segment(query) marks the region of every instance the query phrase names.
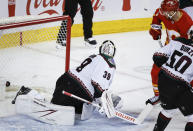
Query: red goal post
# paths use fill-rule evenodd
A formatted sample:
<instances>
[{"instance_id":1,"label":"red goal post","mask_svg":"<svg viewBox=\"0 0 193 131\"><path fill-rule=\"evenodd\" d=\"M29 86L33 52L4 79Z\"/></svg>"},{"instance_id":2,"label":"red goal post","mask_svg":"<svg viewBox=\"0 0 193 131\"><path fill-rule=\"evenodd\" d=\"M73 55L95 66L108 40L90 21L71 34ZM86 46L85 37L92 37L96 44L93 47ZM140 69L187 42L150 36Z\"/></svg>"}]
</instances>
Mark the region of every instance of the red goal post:
<instances>
[{"instance_id":1,"label":"red goal post","mask_svg":"<svg viewBox=\"0 0 193 131\"><path fill-rule=\"evenodd\" d=\"M20 65L16 65L20 62L15 63L15 57L22 57L26 55L25 57L29 57L25 52L37 51L41 52L51 56L47 51L42 51L38 48L33 48L33 46L38 46L42 43L52 43L48 45L51 47L47 47L47 45L44 45L44 49L50 50L51 49L55 51L54 53L52 52L55 56L59 55L55 53L58 53L56 47L58 39L60 39L59 34L65 36L66 42L66 47L60 50L61 55L62 53L61 62L65 56L65 61L62 65L61 63L60 66L65 64L65 69L63 68L63 71L68 71L70 64L70 54L71 32L71 20L69 16L56 16L40 15L37 16L24 16L4 18L0 18L0 98L2 93L2 80L4 84L6 82L3 80L9 81L13 84L21 85L25 78L25 76L32 76L27 79L32 79L39 76L35 73L30 75L25 75L26 72L21 70L22 73L17 76L15 73L18 70L23 69L24 64L34 60L28 60L27 62L23 62L23 59L32 59L30 58L22 58L18 60L21 62ZM27 84L29 83L33 86L39 85L37 83L33 85L34 80L28 82L24 82L24 85L31 86ZM37 72L44 67L39 67L33 66L40 69ZM24 54L22 51L25 47L25 51ZM18 78L17 79L15 83L14 78ZM22 74L24 77L19 78ZM34 55L34 56L38 56L38 53ZM48 74L40 74L43 76ZM45 85L40 84L40 87ZM42 60L42 64L44 64L43 59ZM30 70L30 63L28 69ZM15 50L17 47L17 53ZM34 58L38 60L38 57ZM12 66L12 69L8 67ZM20 56L18 55L20 52ZM41 63L41 59L40 61L39 63ZM16 56L15 51L17 54ZM14 83L11 82L14 81ZM52 62L53 63L56 61Z\"/></svg>"}]
</instances>

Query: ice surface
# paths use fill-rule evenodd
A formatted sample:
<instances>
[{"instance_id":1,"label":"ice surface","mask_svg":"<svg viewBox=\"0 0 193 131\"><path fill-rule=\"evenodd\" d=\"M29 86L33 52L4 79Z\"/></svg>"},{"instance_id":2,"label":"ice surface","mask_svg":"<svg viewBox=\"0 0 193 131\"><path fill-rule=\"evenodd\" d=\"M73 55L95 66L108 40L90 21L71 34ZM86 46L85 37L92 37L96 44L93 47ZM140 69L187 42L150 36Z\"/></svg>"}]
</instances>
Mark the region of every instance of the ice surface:
<instances>
[{"instance_id":1,"label":"ice surface","mask_svg":"<svg viewBox=\"0 0 193 131\"><path fill-rule=\"evenodd\" d=\"M141 32L133 32L114 34L99 35L95 36L96 40L100 43L105 40L111 40L115 43L117 50L115 58L117 65L117 71L113 82L111 88L113 92L121 96L123 100L123 107L121 110L131 115L136 116L145 108L145 102L148 98L153 96L150 73L151 67L153 62L152 57L154 51L160 48L158 42L152 40L152 39L147 31L143 31ZM17 81L13 84L29 86L39 86L46 89L50 94L45 96L49 98L54 88L56 79L64 72L64 60L65 56L64 50L59 50L55 48L55 43L40 43L42 44L26 46L22 48L22 53L16 48L0 50L0 58L4 55L10 54L10 60L13 53L16 58L17 56L19 62L14 62L15 70L14 68L10 74L8 71L0 70L1 75L5 76L7 75ZM14 94L13 93L8 95L5 101L0 101L0 131L151 131L156 121L157 116L160 110L160 107L155 107L149 115L141 125L135 125L119 119L118 118L108 119L101 116L95 112L92 118L86 121L76 121L75 126L59 126L46 124L32 119L28 117L15 114L14 105L11 105L11 101ZM84 42L82 37L78 38L72 38L71 57L71 66L72 68L84 59L84 58L93 53L98 53L98 49L92 49L87 47L82 43ZM187 120L179 113L177 114L166 129L166 131L183 131ZM41 64L41 67L35 75L30 75L30 72L34 72L37 67L32 64ZM24 60L28 62L24 68L22 65L22 61ZM22 73L20 69L22 66ZM43 47L44 51L41 51Z\"/></svg>"}]
</instances>

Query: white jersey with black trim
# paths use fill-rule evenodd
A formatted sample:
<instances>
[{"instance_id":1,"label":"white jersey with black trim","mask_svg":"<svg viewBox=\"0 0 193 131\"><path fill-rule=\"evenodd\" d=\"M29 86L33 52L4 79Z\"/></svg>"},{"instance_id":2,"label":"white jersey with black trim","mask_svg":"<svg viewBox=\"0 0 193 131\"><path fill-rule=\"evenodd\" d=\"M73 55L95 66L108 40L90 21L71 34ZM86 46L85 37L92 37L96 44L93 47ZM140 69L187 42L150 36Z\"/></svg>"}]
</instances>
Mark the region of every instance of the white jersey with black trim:
<instances>
[{"instance_id":1,"label":"white jersey with black trim","mask_svg":"<svg viewBox=\"0 0 193 131\"><path fill-rule=\"evenodd\" d=\"M93 55L89 57L82 62L81 65L74 69L71 69L69 72L73 74L73 75L79 79L78 81L81 82L82 85L89 90L92 95L94 95L94 88L91 83L91 81L93 81L97 83L103 90L108 89L111 83L114 76L115 71L115 67L111 67L104 58L100 55Z\"/></svg>"},{"instance_id":2,"label":"white jersey with black trim","mask_svg":"<svg viewBox=\"0 0 193 131\"><path fill-rule=\"evenodd\" d=\"M180 79L181 79L189 83L193 80L193 46L184 44L178 41L176 41L172 40L169 44L159 49L157 52L159 54L168 56L168 58L167 62L163 64L161 68L163 69L174 77Z\"/></svg>"}]
</instances>

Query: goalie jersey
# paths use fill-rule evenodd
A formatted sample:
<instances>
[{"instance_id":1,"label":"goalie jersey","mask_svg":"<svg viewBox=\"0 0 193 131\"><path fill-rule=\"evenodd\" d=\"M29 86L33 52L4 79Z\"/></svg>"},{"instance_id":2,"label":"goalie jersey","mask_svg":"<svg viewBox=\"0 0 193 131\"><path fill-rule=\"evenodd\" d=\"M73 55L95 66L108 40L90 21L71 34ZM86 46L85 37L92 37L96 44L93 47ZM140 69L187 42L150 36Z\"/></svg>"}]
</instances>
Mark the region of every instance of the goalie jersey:
<instances>
[{"instance_id":1,"label":"goalie jersey","mask_svg":"<svg viewBox=\"0 0 193 131\"><path fill-rule=\"evenodd\" d=\"M113 58L107 58L104 56L99 54L97 55L92 55L84 60L81 64L81 65L74 69L71 69L68 73L75 79L81 83L81 86L85 88L90 94L92 96L95 98L101 97L103 91L108 89L113 79L115 71L116 68L115 63Z\"/></svg>"},{"instance_id":2,"label":"goalie jersey","mask_svg":"<svg viewBox=\"0 0 193 131\"><path fill-rule=\"evenodd\" d=\"M161 48L154 54L153 59L155 64L174 78L178 80L186 82L189 86L189 84L193 84L193 45L192 41L184 38L178 38L176 39L171 41L170 44L167 45Z\"/></svg>"}]
</instances>

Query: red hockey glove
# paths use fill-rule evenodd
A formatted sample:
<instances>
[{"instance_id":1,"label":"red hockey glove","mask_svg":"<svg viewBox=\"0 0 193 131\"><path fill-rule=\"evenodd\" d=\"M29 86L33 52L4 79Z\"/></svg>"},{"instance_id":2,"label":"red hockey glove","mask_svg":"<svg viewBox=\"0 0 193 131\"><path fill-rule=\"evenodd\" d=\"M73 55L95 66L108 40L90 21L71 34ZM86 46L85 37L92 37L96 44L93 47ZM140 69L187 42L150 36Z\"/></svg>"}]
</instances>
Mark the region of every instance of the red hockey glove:
<instances>
[{"instance_id":1,"label":"red hockey glove","mask_svg":"<svg viewBox=\"0 0 193 131\"><path fill-rule=\"evenodd\" d=\"M149 31L150 34L153 38L155 40L161 39L161 33L162 25L152 24L151 25L151 29Z\"/></svg>"}]
</instances>

